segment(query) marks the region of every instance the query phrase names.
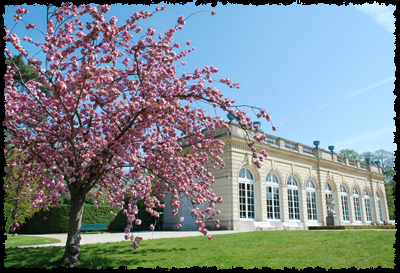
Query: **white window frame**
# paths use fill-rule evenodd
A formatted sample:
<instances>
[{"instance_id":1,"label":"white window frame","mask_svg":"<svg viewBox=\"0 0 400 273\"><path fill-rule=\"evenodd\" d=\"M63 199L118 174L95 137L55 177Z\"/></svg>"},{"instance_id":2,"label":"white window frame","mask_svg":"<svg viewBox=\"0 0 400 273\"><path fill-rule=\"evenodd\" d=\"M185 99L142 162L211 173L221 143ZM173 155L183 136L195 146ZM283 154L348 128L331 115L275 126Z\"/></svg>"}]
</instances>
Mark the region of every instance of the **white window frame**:
<instances>
[{"instance_id":1,"label":"white window frame","mask_svg":"<svg viewBox=\"0 0 400 273\"><path fill-rule=\"evenodd\" d=\"M378 213L380 221L381 222L383 222L383 216L382 205L380 195L378 191L376 193L376 198L378 209Z\"/></svg>"},{"instance_id":2,"label":"white window frame","mask_svg":"<svg viewBox=\"0 0 400 273\"><path fill-rule=\"evenodd\" d=\"M326 182L325 191L326 201L328 198L332 198L334 197L333 193L333 189L330 183L328 182ZM329 212L329 208L327 205L327 212Z\"/></svg>"},{"instance_id":3,"label":"white window frame","mask_svg":"<svg viewBox=\"0 0 400 273\"><path fill-rule=\"evenodd\" d=\"M366 214L367 222L372 222L373 220L372 215L371 204L370 197L369 193L367 189L365 189L364 192L364 199Z\"/></svg>"},{"instance_id":4,"label":"white window frame","mask_svg":"<svg viewBox=\"0 0 400 273\"><path fill-rule=\"evenodd\" d=\"M316 191L316 187L314 181L311 179L307 179L306 184L306 196L307 208L307 212L308 220L311 221L318 221L317 201Z\"/></svg>"},{"instance_id":5,"label":"white window frame","mask_svg":"<svg viewBox=\"0 0 400 273\"><path fill-rule=\"evenodd\" d=\"M280 185L279 180L276 174L272 172L267 173L266 184L266 190L267 198L266 196L267 206L267 219L272 220L280 220L281 218L280 214L281 210L280 203L281 205L280 198Z\"/></svg>"},{"instance_id":6,"label":"white window frame","mask_svg":"<svg viewBox=\"0 0 400 273\"><path fill-rule=\"evenodd\" d=\"M255 185L254 174L247 168L242 168L239 173L239 215L240 219L255 219L255 205L256 204L255 197Z\"/></svg>"},{"instance_id":7,"label":"white window frame","mask_svg":"<svg viewBox=\"0 0 400 273\"><path fill-rule=\"evenodd\" d=\"M289 220L301 220L300 209L300 202L299 185L297 179L292 175L288 177L287 185L288 195L288 204L289 216Z\"/></svg>"},{"instance_id":8,"label":"white window frame","mask_svg":"<svg viewBox=\"0 0 400 273\"><path fill-rule=\"evenodd\" d=\"M340 194L341 198L343 221L350 221L350 214L348 198L347 189L344 185L341 185L340 188Z\"/></svg>"},{"instance_id":9,"label":"white window frame","mask_svg":"<svg viewBox=\"0 0 400 273\"><path fill-rule=\"evenodd\" d=\"M362 222L361 205L359 193L358 189L355 187L353 187L353 199L354 205L355 217L355 221L358 222Z\"/></svg>"}]
</instances>

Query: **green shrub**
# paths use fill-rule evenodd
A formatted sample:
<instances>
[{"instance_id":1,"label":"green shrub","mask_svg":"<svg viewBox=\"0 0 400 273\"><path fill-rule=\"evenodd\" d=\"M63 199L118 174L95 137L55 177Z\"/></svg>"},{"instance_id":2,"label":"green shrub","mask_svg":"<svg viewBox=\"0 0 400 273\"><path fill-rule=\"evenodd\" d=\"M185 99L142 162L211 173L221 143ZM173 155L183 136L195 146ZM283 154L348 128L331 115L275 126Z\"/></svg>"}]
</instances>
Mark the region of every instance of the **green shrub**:
<instances>
[{"instance_id":1,"label":"green shrub","mask_svg":"<svg viewBox=\"0 0 400 273\"><path fill-rule=\"evenodd\" d=\"M307 228L310 230L318 230L322 229L326 230L333 229L393 229L397 228L393 225L344 225L339 225L335 226L311 226Z\"/></svg>"},{"instance_id":2,"label":"green shrub","mask_svg":"<svg viewBox=\"0 0 400 273\"><path fill-rule=\"evenodd\" d=\"M59 208L52 207L45 211L43 210L37 212L21 226L17 232L27 234L35 234L58 233L62 233L67 232L68 228L69 220L69 214L70 206L66 205L61 205Z\"/></svg>"},{"instance_id":3,"label":"green shrub","mask_svg":"<svg viewBox=\"0 0 400 273\"><path fill-rule=\"evenodd\" d=\"M24 234L37 234L60 233L65 233L68 231L69 221L70 205L61 205L58 207L52 207L45 211L41 211L37 212L21 226L17 232ZM120 211L116 217L110 214L111 208L106 205L101 205L97 208L93 205L86 204L84 210L82 218L82 224L88 224L105 223L110 232L111 231L123 232L122 223L127 223L127 216ZM143 220L140 229L148 230L148 220L149 214L144 209L140 209L137 217Z\"/></svg>"},{"instance_id":4,"label":"green shrub","mask_svg":"<svg viewBox=\"0 0 400 273\"><path fill-rule=\"evenodd\" d=\"M10 212L8 207L6 206L4 206L4 222L2 223L5 223L4 228L4 233L8 233L10 231L10 227L11 223L12 212Z\"/></svg>"}]
</instances>

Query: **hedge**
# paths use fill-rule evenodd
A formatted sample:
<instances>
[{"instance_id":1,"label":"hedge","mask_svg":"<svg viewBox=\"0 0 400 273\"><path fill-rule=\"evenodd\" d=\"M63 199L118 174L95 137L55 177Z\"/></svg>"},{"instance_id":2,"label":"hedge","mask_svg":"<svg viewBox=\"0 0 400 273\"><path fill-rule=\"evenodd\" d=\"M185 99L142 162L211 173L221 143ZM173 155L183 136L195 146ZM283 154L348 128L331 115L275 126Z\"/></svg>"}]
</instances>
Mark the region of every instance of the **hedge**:
<instances>
[{"instance_id":1,"label":"hedge","mask_svg":"<svg viewBox=\"0 0 400 273\"><path fill-rule=\"evenodd\" d=\"M11 224L12 212L9 211L9 206L8 208L5 204L4 206L4 220L3 224L6 224L2 226L4 227L4 233L7 233L10 229Z\"/></svg>"},{"instance_id":2,"label":"hedge","mask_svg":"<svg viewBox=\"0 0 400 273\"><path fill-rule=\"evenodd\" d=\"M327 230L332 229L348 229L346 230L353 229L394 229L396 228L395 225L340 225L336 226L309 226L308 229L311 230L319 230L323 229Z\"/></svg>"},{"instance_id":3,"label":"hedge","mask_svg":"<svg viewBox=\"0 0 400 273\"><path fill-rule=\"evenodd\" d=\"M24 234L39 234L60 233L64 233L68 232L69 220L70 205L61 205L58 207L52 207L45 211L40 211L36 213L21 226L16 232ZM96 209L94 205L85 204L82 220L82 224L88 224L105 223L110 231L114 231L123 232L122 223L127 223L127 217L121 212L118 213L116 217L112 216L109 211L113 210L108 206L99 206ZM140 210L138 216L142 221L141 229L148 230L148 218L149 214L144 210ZM48 220L43 220L45 216Z\"/></svg>"}]
</instances>

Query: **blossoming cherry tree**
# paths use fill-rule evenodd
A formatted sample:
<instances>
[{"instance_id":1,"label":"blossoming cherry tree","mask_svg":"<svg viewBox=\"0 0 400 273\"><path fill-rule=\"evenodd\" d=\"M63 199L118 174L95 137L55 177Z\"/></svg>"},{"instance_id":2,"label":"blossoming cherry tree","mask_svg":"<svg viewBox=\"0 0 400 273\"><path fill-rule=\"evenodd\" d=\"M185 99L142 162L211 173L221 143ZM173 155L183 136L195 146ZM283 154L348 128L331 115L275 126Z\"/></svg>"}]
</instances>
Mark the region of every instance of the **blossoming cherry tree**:
<instances>
[{"instance_id":1,"label":"blossoming cherry tree","mask_svg":"<svg viewBox=\"0 0 400 273\"><path fill-rule=\"evenodd\" d=\"M238 123L257 141L261 141L266 137L254 133L258 126L253 124L245 111L233 106L234 100L227 98L212 84L217 81L231 88L240 88L239 84L227 79L214 80L213 75L219 71L213 65L178 75L176 66L187 64L181 60L195 48L179 49L192 43L188 41L182 45L174 41L174 34L182 29L186 22L183 16L178 17L176 26L157 34L155 29L149 28L143 30L138 23L164 9L157 7L155 12L143 11L133 13L129 18L118 25L119 19L115 16L105 19L110 7L106 5L75 5L67 3L59 7L48 6L46 31L23 19L28 13L27 9L19 7L14 18L16 24L24 23L30 35L36 30L43 35L43 40L34 41L32 37L22 36L6 28L6 42L5 55L12 61L14 51L22 53L41 80L24 80L16 64L7 66L4 77L5 85L5 117L3 122L11 136L5 143L5 153L17 156L11 157L6 168L6 175L19 185L11 190L28 189L15 202L27 201L35 208L46 208L52 205L58 206L58 199L63 195L71 195L70 219L66 247L62 262L73 265L78 261L80 250L80 227L86 197L107 196L114 216L121 209L128 217L126 239L132 240L132 245L136 250L142 238L130 234L131 225L140 225L137 202L143 199L147 212L154 217L160 217L156 209L165 207L162 201L166 194L172 194L171 206L175 215L181 205L180 196L191 198L194 208L192 212L200 231L211 239L205 224L210 220L218 228L216 205L223 199L213 193L211 185L215 180L209 168L224 167L224 163L219 154L223 153L223 142L215 138L215 129L220 128L230 129L228 125L222 118L207 115L205 110L192 107L192 102L204 102L233 115ZM267 153L262 150L259 154L249 136L249 144L252 150L254 163L258 166ZM41 61L33 56L25 49L24 44L36 47L46 57ZM18 208L14 208L13 232L18 226ZM259 112L258 117L270 118L266 111L255 107ZM208 203L208 210L202 211L195 205ZM40 88L44 85L48 86L49 95L45 95ZM20 79L23 89L13 84L16 78ZM11 170L17 166L22 166L15 175ZM127 205L123 200L126 195L131 196ZM8 181L3 187L11 188L12 184Z\"/></svg>"}]
</instances>

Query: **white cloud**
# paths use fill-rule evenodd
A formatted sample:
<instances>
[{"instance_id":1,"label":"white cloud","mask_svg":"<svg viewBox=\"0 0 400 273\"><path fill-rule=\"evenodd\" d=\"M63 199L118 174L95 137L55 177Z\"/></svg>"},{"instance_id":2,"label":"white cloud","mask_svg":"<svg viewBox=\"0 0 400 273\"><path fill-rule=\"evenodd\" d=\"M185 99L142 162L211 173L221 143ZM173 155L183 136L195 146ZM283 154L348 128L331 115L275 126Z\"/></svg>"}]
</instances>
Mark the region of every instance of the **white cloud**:
<instances>
[{"instance_id":1,"label":"white cloud","mask_svg":"<svg viewBox=\"0 0 400 273\"><path fill-rule=\"evenodd\" d=\"M305 116L308 111L307 110L303 112L299 115L299 118L301 119Z\"/></svg>"},{"instance_id":2,"label":"white cloud","mask_svg":"<svg viewBox=\"0 0 400 273\"><path fill-rule=\"evenodd\" d=\"M339 140L334 143L337 151L344 149L351 149L356 151L359 153L368 152L366 151L372 152L381 149L394 152L397 148L397 144L393 143L394 139L394 134L392 133L396 131L396 128L394 126L388 126L364 133L359 135L351 136L347 138Z\"/></svg>"},{"instance_id":3,"label":"white cloud","mask_svg":"<svg viewBox=\"0 0 400 273\"><path fill-rule=\"evenodd\" d=\"M351 98L352 97L363 93L367 91L375 88L386 83L391 82L395 80L395 77L391 77L377 83L375 83L361 90L359 90L350 94L349 93L346 97L345 95L345 99Z\"/></svg>"},{"instance_id":4,"label":"white cloud","mask_svg":"<svg viewBox=\"0 0 400 273\"><path fill-rule=\"evenodd\" d=\"M318 111L320 111L328 107L328 105L326 104L320 104L317 108Z\"/></svg>"},{"instance_id":5,"label":"white cloud","mask_svg":"<svg viewBox=\"0 0 400 273\"><path fill-rule=\"evenodd\" d=\"M367 15L370 16L373 21L382 26L390 33L393 34L395 30L395 18L393 14L394 10L395 10L395 6L391 5L388 6L384 5L379 5L379 4L375 2L372 4L355 5L354 7L362 12Z\"/></svg>"}]
</instances>

